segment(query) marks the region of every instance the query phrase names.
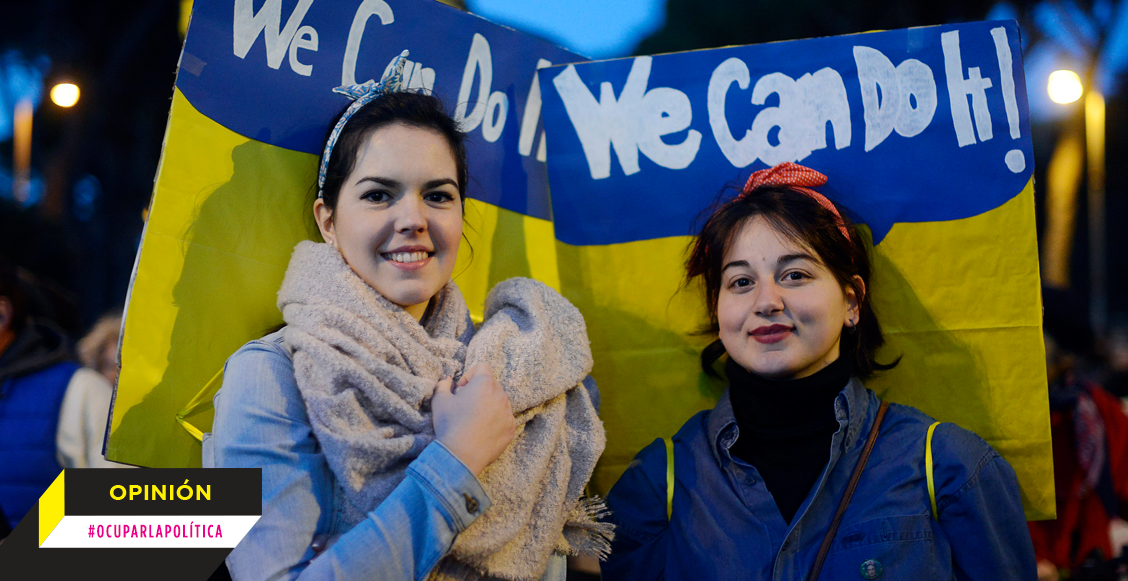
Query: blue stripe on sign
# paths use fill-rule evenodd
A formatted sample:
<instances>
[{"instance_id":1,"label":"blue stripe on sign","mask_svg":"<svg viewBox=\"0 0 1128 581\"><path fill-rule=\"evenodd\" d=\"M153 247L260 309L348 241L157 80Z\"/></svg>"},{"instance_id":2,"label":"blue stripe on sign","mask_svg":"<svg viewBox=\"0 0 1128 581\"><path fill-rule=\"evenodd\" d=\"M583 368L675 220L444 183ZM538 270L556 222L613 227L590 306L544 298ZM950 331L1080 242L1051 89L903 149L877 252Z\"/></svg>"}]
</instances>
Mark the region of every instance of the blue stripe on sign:
<instances>
[{"instance_id":1,"label":"blue stripe on sign","mask_svg":"<svg viewBox=\"0 0 1128 581\"><path fill-rule=\"evenodd\" d=\"M310 0L239 0L231 1L196 0L176 85L199 111L229 129L247 137L279 147L319 155L327 129L349 102L330 90L350 80L358 82L380 77L391 60L405 48L411 51L410 84L433 89L450 111L464 113L471 174L469 196L527 215L550 220L545 164L537 159L542 133L537 99L529 99L537 64L577 62L583 58L544 42L433 1L314 2Z\"/></svg>"},{"instance_id":2,"label":"blue stripe on sign","mask_svg":"<svg viewBox=\"0 0 1128 581\"><path fill-rule=\"evenodd\" d=\"M752 171L794 160L829 175L829 183L819 190L871 228L878 243L895 223L963 219L997 208L1023 190L1033 172L1033 159L1019 32L1014 20L940 26L558 66L541 74L545 123L550 139L549 173L557 239L573 245L602 245L691 234L702 211L720 195L731 196Z\"/></svg>"}]
</instances>

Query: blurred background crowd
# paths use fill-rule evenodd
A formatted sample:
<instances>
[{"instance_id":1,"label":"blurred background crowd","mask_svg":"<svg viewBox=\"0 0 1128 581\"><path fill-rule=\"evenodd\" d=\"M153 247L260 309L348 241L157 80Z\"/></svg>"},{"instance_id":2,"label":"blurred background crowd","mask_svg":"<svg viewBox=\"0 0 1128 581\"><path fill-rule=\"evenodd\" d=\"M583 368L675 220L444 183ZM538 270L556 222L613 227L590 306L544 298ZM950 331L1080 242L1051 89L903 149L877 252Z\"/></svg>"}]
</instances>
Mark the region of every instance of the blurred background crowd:
<instances>
[{"instance_id":1,"label":"blurred background crowd","mask_svg":"<svg viewBox=\"0 0 1128 581\"><path fill-rule=\"evenodd\" d=\"M1128 142L1128 0L949 0L709 0L568 0L452 0L448 3L594 58L609 58L987 19L1014 18L1020 21L1035 154L1035 192L1043 290L1059 520L1030 525L1044 578L1128 579L1128 558L1119 559L1128 536L1128 446L1128 290L1128 208L1128 165L1122 162ZM0 506L10 514L0 520L0 536L21 517L10 499L13 464L3 445L16 410L2 399L16 381L76 360L96 374L74 372L58 385L57 401L31 402L45 409L79 400L80 415L105 417L117 371L116 354L121 315L152 192L181 47L192 0L121 0L99 3L68 0L0 4ZM51 431L42 438L62 465L97 465L97 461L66 457L68 446L100 450L100 431L87 426L77 435Z\"/></svg>"}]
</instances>

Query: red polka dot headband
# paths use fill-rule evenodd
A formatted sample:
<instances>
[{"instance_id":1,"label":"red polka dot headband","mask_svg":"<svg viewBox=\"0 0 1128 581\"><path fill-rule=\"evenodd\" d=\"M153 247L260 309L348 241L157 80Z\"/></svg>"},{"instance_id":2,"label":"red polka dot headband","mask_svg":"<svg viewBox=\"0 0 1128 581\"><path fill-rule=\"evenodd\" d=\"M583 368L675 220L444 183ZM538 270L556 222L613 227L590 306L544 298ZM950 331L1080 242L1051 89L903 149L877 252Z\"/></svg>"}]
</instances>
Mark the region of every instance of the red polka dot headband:
<instances>
[{"instance_id":1,"label":"red polka dot headband","mask_svg":"<svg viewBox=\"0 0 1128 581\"><path fill-rule=\"evenodd\" d=\"M785 186L809 196L821 206L831 212L837 218L837 226L847 240L852 240L841 215L830 200L821 194L810 188L825 185L828 180L827 176L817 171L792 162L784 162L773 167L753 172L744 187L742 193L737 196L737 200L743 199L752 193L757 188L765 186Z\"/></svg>"}]
</instances>

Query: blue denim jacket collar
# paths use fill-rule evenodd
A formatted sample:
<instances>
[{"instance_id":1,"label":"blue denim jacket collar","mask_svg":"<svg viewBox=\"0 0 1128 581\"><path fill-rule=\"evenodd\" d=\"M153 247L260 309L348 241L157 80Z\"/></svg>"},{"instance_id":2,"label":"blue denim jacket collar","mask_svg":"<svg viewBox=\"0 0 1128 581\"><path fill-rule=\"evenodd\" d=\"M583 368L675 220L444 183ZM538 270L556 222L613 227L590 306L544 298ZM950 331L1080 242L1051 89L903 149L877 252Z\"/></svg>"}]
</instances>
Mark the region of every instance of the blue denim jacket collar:
<instances>
[{"instance_id":1,"label":"blue denim jacket collar","mask_svg":"<svg viewBox=\"0 0 1128 581\"><path fill-rule=\"evenodd\" d=\"M620 524L611 558L605 563L603 578L609 581L644 579L770 579L774 581L806 580L875 419L880 400L853 378L834 399L839 428L831 440L828 464L789 523L783 520L758 469L729 454L738 434L729 393L725 392L713 409L694 416L673 438L676 457L671 517L667 517L668 498L665 494L668 465L666 446L657 441L643 450L607 496L613 519ZM913 408L891 405L881 437L828 555L821 579L856 579L860 566L870 559L884 564L888 578L1015 580L1036 578L1035 561L1016 480L1010 467L980 438L950 423L936 429L933 449L940 520L933 519L923 470L925 433L934 420Z\"/></svg>"},{"instance_id":2,"label":"blue denim jacket collar","mask_svg":"<svg viewBox=\"0 0 1128 581\"><path fill-rule=\"evenodd\" d=\"M856 445L863 429L868 427L871 408L869 393L860 380L854 377L844 387L835 400L835 413L841 429L845 425L846 431L844 452L848 452ZM730 388L726 388L713 410L709 415L706 428L712 452L719 465L724 465L731 458L729 450L739 436L739 431L732 408L729 392Z\"/></svg>"}]
</instances>

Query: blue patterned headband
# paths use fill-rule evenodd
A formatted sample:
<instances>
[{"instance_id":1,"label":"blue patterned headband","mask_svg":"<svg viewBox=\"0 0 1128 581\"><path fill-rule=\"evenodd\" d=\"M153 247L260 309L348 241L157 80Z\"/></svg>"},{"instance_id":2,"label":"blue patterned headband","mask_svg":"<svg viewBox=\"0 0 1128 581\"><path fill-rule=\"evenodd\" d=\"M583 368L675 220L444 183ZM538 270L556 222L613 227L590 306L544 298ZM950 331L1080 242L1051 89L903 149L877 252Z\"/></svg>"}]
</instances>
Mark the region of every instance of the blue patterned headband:
<instances>
[{"instance_id":1,"label":"blue patterned headband","mask_svg":"<svg viewBox=\"0 0 1128 581\"><path fill-rule=\"evenodd\" d=\"M326 144L321 160L318 177L318 198L321 198L326 178L327 168L333 148L336 144L340 134L348 121L358 110L378 97L386 94L405 90L406 84L403 73L409 51L405 50L396 57L389 69L377 84L371 80L361 84L334 88L333 92L345 95L354 101L343 113L330 134Z\"/></svg>"}]
</instances>

